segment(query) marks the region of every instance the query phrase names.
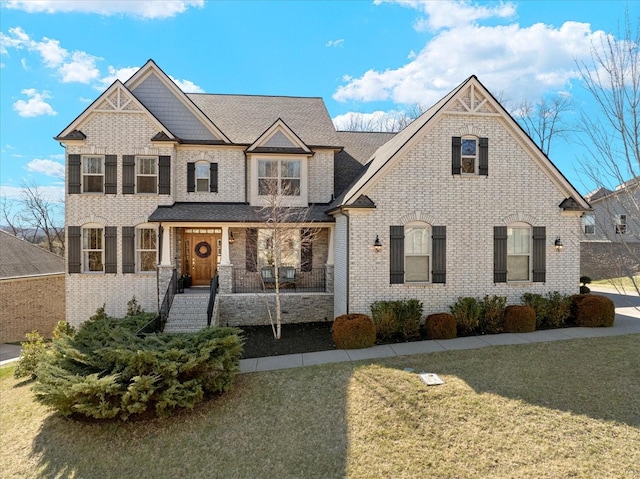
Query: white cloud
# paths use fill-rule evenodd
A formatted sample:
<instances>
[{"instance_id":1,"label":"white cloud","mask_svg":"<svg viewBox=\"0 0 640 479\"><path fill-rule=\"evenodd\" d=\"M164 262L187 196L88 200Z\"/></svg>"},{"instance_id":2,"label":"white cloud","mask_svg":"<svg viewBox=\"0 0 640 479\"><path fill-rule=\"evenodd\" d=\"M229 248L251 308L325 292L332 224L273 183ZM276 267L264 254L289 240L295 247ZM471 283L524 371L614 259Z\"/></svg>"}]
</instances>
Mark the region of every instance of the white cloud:
<instances>
[{"instance_id":1,"label":"white cloud","mask_svg":"<svg viewBox=\"0 0 640 479\"><path fill-rule=\"evenodd\" d=\"M139 67L126 67L118 69L112 66L108 66L108 75L100 79L100 89L105 89L109 87L114 81L119 80L123 83L136 73L139 69Z\"/></svg>"},{"instance_id":2,"label":"white cloud","mask_svg":"<svg viewBox=\"0 0 640 479\"><path fill-rule=\"evenodd\" d=\"M38 189L44 199L49 201L62 203L64 201L65 191L65 186L58 186L46 185L48 186L39 185ZM0 185L0 195L8 199L19 200L23 198L23 194L24 188L6 185Z\"/></svg>"},{"instance_id":3,"label":"white cloud","mask_svg":"<svg viewBox=\"0 0 640 479\"><path fill-rule=\"evenodd\" d=\"M29 100L18 100L13 105L13 109L18 112L19 116L26 117L34 117L44 115L55 115L57 114L51 106L44 100L52 97L45 91L39 92L34 89L25 89L20 92L27 96Z\"/></svg>"},{"instance_id":4,"label":"white cloud","mask_svg":"<svg viewBox=\"0 0 640 479\"><path fill-rule=\"evenodd\" d=\"M4 3L7 8L19 9L31 13L81 13L105 15L124 15L147 19L168 18L185 12L189 7L203 7L205 2L201 0L96 0L89 1L69 0L9 0Z\"/></svg>"},{"instance_id":5,"label":"white cloud","mask_svg":"<svg viewBox=\"0 0 640 479\"><path fill-rule=\"evenodd\" d=\"M338 48L339 47L343 47L344 45L344 39L339 39L335 40L331 40L326 43L325 46L330 47Z\"/></svg>"},{"instance_id":6,"label":"white cloud","mask_svg":"<svg viewBox=\"0 0 640 479\"><path fill-rule=\"evenodd\" d=\"M408 104L417 103L431 105L462 81L474 73L494 93L501 92L516 103L525 98L538 98L547 91L567 88L572 80L578 78L575 61L589 58L591 42L598 43L604 32L592 30L588 23L566 22L559 28L539 23L524 28L517 24L485 26L467 22L440 31L427 42L422 50L409 57L406 64L398 68L381 71L369 70L360 76L344 80L345 84L337 89L332 98L340 101L360 101L364 102L388 100L398 103ZM439 2L402 1L403 5L418 7L431 11L443 9ZM485 7L473 7L469 2L457 5L461 10L475 8L479 11L469 13L469 18L481 19L490 14ZM512 7L508 4L501 4L494 15L507 15ZM447 23L436 18L431 24L443 26Z\"/></svg>"},{"instance_id":7,"label":"white cloud","mask_svg":"<svg viewBox=\"0 0 640 479\"><path fill-rule=\"evenodd\" d=\"M71 56L71 61L65 63L59 67L58 72L60 73L62 82L67 83L75 82L87 84L99 78L100 72L96 66L96 62L99 58L83 52L76 51Z\"/></svg>"},{"instance_id":8,"label":"white cloud","mask_svg":"<svg viewBox=\"0 0 640 479\"><path fill-rule=\"evenodd\" d=\"M33 42L33 49L39 52L46 66L50 68L55 68L61 66L68 55L68 51L60 46L60 42L58 40L54 40L44 37L41 42Z\"/></svg>"},{"instance_id":9,"label":"white cloud","mask_svg":"<svg viewBox=\"0 0 640 479\"><path fill-rule=\"evenodd\" d=\"M204 93L203 89L189 80L180 80L170 76L171 80L185 93Z\"/></svg>"},{"instance_id":10,"label":"white cloud","mask_svg":"<svg viewBox=\"0 0 640 479\"><path fill-rule=\"evenodd\" d=\"M59 178L64 178L65 174L65 168L64 164L54 161L46 159L34 159L29 162L26 166L28 171L40 173L49 176Z\"/></svg>"}]
</instances>

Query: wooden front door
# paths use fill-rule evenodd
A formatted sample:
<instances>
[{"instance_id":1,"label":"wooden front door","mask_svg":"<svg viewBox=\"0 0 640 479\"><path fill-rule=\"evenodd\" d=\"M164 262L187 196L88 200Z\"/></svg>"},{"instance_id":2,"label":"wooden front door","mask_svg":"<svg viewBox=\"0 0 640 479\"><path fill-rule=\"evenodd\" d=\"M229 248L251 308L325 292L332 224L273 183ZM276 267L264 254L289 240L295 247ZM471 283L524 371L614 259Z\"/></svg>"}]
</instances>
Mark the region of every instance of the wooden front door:
<instances>
[{"instance_id":1,"label":"wooden front door","mask_svg":"<svg viewBox=\"0 0 640 479\"><path fill-rule=\"evenodd\" d=\"M212 229L199 228L195 229L185 229L184 237L183 258L183 272L191 275L193 286L208 286L210 282L217 270L217 266L220 262L221 246L221 230L217 229Z\"/></svg>"}]
</instances>

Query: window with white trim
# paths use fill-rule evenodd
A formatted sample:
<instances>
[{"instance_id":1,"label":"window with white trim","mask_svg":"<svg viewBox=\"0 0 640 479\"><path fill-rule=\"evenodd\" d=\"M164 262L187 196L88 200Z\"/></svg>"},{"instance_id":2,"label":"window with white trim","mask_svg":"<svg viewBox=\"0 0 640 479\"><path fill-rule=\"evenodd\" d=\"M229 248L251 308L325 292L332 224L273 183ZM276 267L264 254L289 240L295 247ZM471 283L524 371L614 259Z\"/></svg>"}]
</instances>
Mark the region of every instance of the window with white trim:
<instances>
[{"instance_id":1,"label":"window with white trim","mask_svg":"<svg viewBox=\"0 0 640 479\"><path fill-rule=\"evenodd\" d=\"M405 277L405 282L430 282L431 258L431 227L425 223L408 223L404 229Z\"/></svg>"},{"instance_id":2,"label":"window with white trim","mask_svg":"<svg viewBox=\"0 0 640 479\"><path fill-rule=\"evenodd\" d=\"M158 183L158 158L150 156L138 156L136 159L136 193L157 193Z\"/></svg>"},{"instance_id":3,"label":"window with white trim","mask_svg":"<svg viewBox=\"0 0 640 479\"><path fill-rule=\"evenodd\" d=\"M478 139L475 137L463 137L461 141L461 174L477 174L478 154Z\"/></svg>"},{"instance_id":4,"label":"window with white trim","mask_svg":"<svg viewBox=\"0 0 640 479\"><path fill-rule=\"evenodd\" d=\"M104 172L105 174L104 156L84 155L82 157L82 193L104 193Z\"/></svg>"},{"instance_id":5,"label":"window with white trim","mask_svg":"<svg viewBox=\"0 0 640 479\"><path fill-rule=\"evenodd\" d=\"M615 217L615 233L618 234L626 234L627 232L627 215L625 214L617 214Z\"/></svg>"},{"instance_id":6,"label":"window with white trim","mask_svg":"<svg viewBox=\"0 0 640 479\"><path fill-rule=\"evenodd\" d=\"M84 227L82 230L82 258L83 272L104 272L104 228L100 227Z\"/></svg>"},{"instance_id":7,"label":"window with white trim","mask_svg":"<svg viewBox=\"0 0 640 479\"><path fill-rule=\"evenodd\" d=\"M292 266L296 268L300 267L301 247L300 229L258 229L257 247L258 267L271 266L275 264L276 254L280 253L280 266Z\"/></svg>"},{"instance_id":8,"label":"window with white trim","mask_svg":"<svg viewBox=\"0 0 640 479\"><path fill-rule=\"evenodd\" d=\"M531 226L525 223L515 223L507 227L507 281L526 281L530 280L532 240L532 231Z\"/></svg>"},{"instance_id":9,"label":"window with white trim","mask_svg":"<svg viewBox=\"0 0 640 479\"><path fill-rule=\"evenodd\" d=\"M591 214L585 214L582 218L582 225L583 233L586 235L594 235L595 233L595 216Z\"/></svg>"},{"instance_id":10,"label":"window with white trim","mask_svg":"<svg viewBox=\"0 0 640 479\"><path fill-rule=\"evenodd\" d=\"M210 192L210 187L209 183L210 179L210 163L205 161L198 161L195 165L195 192Z\"/></svg>"},{"instance_id":11,"label":"window with white trim","mask_svg":"<svg viewBox=\"0 0 640 479\"><path fill-rule=\"evenodd\" d=\"M156 260L157 256L156 241L157 239L156 230L152 228L136 228L136 264L139 272L156 272Z\"/></svg>"},{"instance_id":12,"label":"window with white trim","mask_svg":"<svg viewBox=\"0 0 640 479\"><path fill-rule=\"evenodd\" d=\"M258 160L258 195L263 196L273 195L296 196L300 196L301 192L301 160Z\"/></svg>"}]
</instances>

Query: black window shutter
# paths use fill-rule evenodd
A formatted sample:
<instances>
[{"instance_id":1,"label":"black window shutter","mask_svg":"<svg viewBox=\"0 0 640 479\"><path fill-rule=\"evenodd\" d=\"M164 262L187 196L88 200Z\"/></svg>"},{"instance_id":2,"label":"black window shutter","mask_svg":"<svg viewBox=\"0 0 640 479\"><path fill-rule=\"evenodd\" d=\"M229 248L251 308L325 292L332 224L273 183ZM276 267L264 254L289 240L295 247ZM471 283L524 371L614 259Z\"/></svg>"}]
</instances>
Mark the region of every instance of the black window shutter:
<instances>
[{"instance_id":1,"label":"black window shutter","mask_svg":"<svg viewBox=\"0 0 640 479\"><path fill-rule=\"evenodd\" d=\"M104 231L105 237L105 268L104 273L117 273L117 227L105 227Z\"/></svg>"},{"instance_id":2,"label":"black window shutter","mask_svg":"<svg viewBox=\"0 0 640 479\"><path fill-rule=\"evenodd\" d=\"M257 272L257 242L258 230L255 228L246 228L246 270L250 272Z\"/></svg>"},{"instance_id":3,"label":"black window shutter","mask_svg":"<svg viewBox=\"0 0 640 479\"><path fill-rule=\"evenodd\" d=\"M195 163L191 162L190 162L188 163L187 164L187 192L194 192L195 190Z\"/></svg>"},{"instance_id":4,"label":"black window shutter","mask_svg":"<svg viewBox=\"0 0 640 479\"><path fill-rule=\"evenodd\" d=\"M210 163L210 192L214 192L217 193L218 191L218 163Z\"/></svg>"},{"instance_id":5,"label":"black window shutter","mask_svg":"<svg viewBox=\"0 0 640 479\"><path fill-rule=\"evenodd\" d=\"M159 156L159 186L158 193L164 195L169 195L171 188L171 171L170 167L171 157L169 156Z\"/></svg>"},{"instance_id":6,"label":"black window shutter","mask_svg":"<svg viewBox=\"0 0 640 479\"><path fill-rule=\"evenodd\" d=\"M122 186L123 190L122 192L124 195L129 194L135 194L135 155L123 155L123 184Z\"/></svg>"},{"instance_id":7,"label":"black window shutter","mask_svg":"<svg viewBox=\"0 0 640 479\"><path fill-rule=\"evenodd\" d=\"M432 226L432 253L433 257L432 264L433 269L432 274L432 283L446 283L446 226Z\"/></svg>"},{"instance_id":8,"label":"black window shutter","mask_svg":"<svg viewBox=\"0 0 640 479\"><path fill-rule=\"evenodd\" d=\"M400 284L404 283L404 226L390 226L390 284Z\"/></svg>"},{"instance_id":9,"label":"black window shutter","mask_svg":"<svg viewBox=\"0 0 640 479\"><path fill-rule=\"evenodd\" d=\"M81 194L81 155L75 154L69 154L68 157L68 163L69 167L68 172L68 194Z\"/></svg>"},{"instance_id":10,"label":"black window shutter","mask_svg":"<svg viewBox=\"0 0 640 479\"><path fill-rule=\"evenodd\" d=\"M312 251L312 229L306 228L301 230L301 272L311 272L313 260L312 259L313 252Z\"/></svg>"},{"instance_id":11,"label":"black window shutter","mask_svg":"<svg viewBox=\"0 0 640 479\"><path fill-rule=\"evenodd\" d=\"M488 138L479 138L479 175L488 176Z\"/></svg>"},{"instance_id":12,"label":"black window shutter","mask_svg":"<svg viewBox=\"0 0 640 479\"><path fill-rule=\"evenodd\" d=\"M68 273L81 273L81 227L77 226L69 226L67 230L68 239L67 240L68 262Z\"/></svg>"},{"instance_id":13,"label":"black window shutter","mask_svg":"<svg viewBox=\"0 0 640 479\"><path fill-rule=\"evenodd\" d=\"M122 227L122 270L123 274L131 273L135 273L135 227Z\"/></svg>"},{"instance_id":14,"label":"black window shutter","mask_svg":"<svg viewBox=\"0 0 640 479\"><path fill-rule=\"evenodd\" d=\"M494 226L494 283L500 283L507 282L507 226Z\"/></svg>"},{"instance_id":15,"label":"black window shutter","mask_svg":"<svg viewBox=\"0 0 640 479\"><path fill-rule=\"evenodd\" d=\"M452 137L452 175L461 175L461 137Z\"/></svg>"},{"instance_id":16,"label":"black window shutter","mask_svg":"<svg viewBox=\"0 0 640 479\"><path fill-rule=\"evenodd\" d=\"M117 194L117 155L105 155L105 181L104 188L105 194Z\"/></svg>"},{"instance_id":17,"label":"black window shutter","mask_svg":"<svg viewBox=\"0 0 640 479\"><path fill-rule=\"evenodd\" d=\"M532 261L533 265L533 282L546 282L546 227L533 227L533 257Z\"/></svg>"}]
</instances>

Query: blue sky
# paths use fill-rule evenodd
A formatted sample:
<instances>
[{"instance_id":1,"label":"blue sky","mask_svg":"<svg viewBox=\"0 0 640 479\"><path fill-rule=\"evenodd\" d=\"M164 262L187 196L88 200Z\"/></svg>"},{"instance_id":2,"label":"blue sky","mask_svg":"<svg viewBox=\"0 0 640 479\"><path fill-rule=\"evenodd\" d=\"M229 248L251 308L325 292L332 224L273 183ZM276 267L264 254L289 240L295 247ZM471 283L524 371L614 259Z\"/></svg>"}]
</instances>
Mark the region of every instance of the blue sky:
<instances>
[{"instance_id":1,"label":"blue sky","mask_svg":"<svg viewBox=\"0 0 640 479\"><path fill-rule=\"evenodd\" d=\"M589 45L606 33L617 36L629 7L631 19L640 17L640 2L610 1L433 2L417 0L295 1L95 0L0 0L0 192L10 198L18 194L23 181L38 183L51 198L64 198L64 151L54 138L117 78L125 80L151 58L187 92L306 96L323 97L331 117L339 125L350 112L388 114L418 102L428 107L473 73L497 96L509 99L514 105L525 99L534 101L547 94L572 95L577 108L592 109L593 105L579 84L575 61L589 61ZM552 146L551 159L582 194L589 191L575 169L583 154L573 138ZM567 115L570 120L578 117L578 110Z\"/></svg>"}]
</instances>

